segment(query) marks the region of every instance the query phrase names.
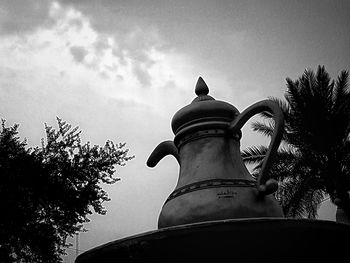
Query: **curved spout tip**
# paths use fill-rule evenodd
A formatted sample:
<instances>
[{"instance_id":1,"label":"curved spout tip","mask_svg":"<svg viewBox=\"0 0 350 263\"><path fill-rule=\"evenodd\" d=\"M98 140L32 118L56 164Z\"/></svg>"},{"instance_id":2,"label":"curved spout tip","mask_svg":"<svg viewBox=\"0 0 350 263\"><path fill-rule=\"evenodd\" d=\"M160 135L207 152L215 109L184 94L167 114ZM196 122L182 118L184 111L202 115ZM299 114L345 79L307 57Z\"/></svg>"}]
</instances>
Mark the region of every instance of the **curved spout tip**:
<instances>
[{"instance_id":1,"label":"curved spout tip","mask_svg":"<svg viewBox=\"0 0 350 263\"><path fill-rule=\"evenodd\" d=\"M148 159L146 163L147 166L151 168L152 168L156 166L158 162L155 162L153 156L152 158L152 154Z\"/></svg>"},{"instance_id":2,"label":"curved spout tip","mask_svg":"<svg viewBox=\"0 0 350 263\"><path fill-rule=\"evenodd\" d=\"M169 154L174 156L177 160L179 163L179 156L178 151L175 145L174 145L173 141L165 141L161 143L153 150L146 163L148 167L155 167L162 158Z\"/></svg>"}]
</instances>

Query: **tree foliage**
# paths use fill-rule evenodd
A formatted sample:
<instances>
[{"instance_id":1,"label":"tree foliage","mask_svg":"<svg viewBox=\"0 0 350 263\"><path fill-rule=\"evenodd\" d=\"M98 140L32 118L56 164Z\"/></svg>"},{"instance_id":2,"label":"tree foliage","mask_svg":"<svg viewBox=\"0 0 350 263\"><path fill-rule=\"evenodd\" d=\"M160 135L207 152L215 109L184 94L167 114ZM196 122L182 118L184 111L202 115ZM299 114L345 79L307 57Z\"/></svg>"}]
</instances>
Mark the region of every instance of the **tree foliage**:
<instances>
[{"instance_id":1,"label":"tree foliage","mask_svg":"<svg viewBox=\"0 0 350 263\"><path fill-rule=\"evenodd\" d=\"M0 137L0 262L61 262L61 257L64 252L67 237L72 236L83 229L82 224L89 221L87 216L95 212L99 214L107 213L102 204L109 199L107 193L102 189L101 184L113 184L120 179L115 177L116 165L123 166L133 157L128 156L128 150L124 148L125 144L115 144L111 141L107 141L103 147L97 145L91 146L89 142L82 144L80 137L80 131L58 118L58 129L45 125L46 135L46 143L43 139L41 147L27 148L26 141L21 141L18 135L18 124L7 128L3 119L2 123Z\"/></svg>"},{"instance_id":2,"label":"tree foliage","mask_svg":"<svg viewBox=\"0 0 350 263\"><path fill-rule=\"evenodd\" d=\"M282 142L276 161L270 172L270 176L278 180L281 185L276 195L283 207L286 215L290 217L309 217L314 219L317 215L317 209L319 205L326 196L330 196L331 200L340 207L346 210L350 217L350 202L349 198L350 180L350 94L348 83L348 71L342 71L336 80L332 81L324 67L319 66L316 73L311 70L305 70L304 74L295 81L287 78L287 90L285 94L285 101L277 98L270 98L280 105L285 117L285 129ZM255 171L259 171L261 162L265 155L267 149L263 146L255 146L242 151L244 162L256 164ZM253 123L253 130L270 137L274 126L270 113L266 112L262 114L266 121Z\"/></svg>"}]
</instances>

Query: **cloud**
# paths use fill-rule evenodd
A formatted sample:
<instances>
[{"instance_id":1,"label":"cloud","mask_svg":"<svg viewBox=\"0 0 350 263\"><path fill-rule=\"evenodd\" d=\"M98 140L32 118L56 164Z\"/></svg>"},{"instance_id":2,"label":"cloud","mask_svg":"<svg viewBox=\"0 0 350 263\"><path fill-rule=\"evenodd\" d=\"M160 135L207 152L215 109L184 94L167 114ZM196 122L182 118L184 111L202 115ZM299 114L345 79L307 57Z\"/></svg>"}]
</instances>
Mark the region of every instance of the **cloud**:
<instances>
[{"instance_id":1,"label":"cloud","mask_svg":"<svg viewBox=\"0 0 350 263\"><path fill-rule=\"evenodd\" d=\"M98 32L91 26L90 21L83 13L73 8L62 6L58 3L52 3L49 12L49 18L56 22L48 27L41 27L34 31L25 33L21 35L0 35L0 73L3 77L0 81L0 92L6 92L3 88L12 86L31 92L44 101L51 101L50 105L34 103L32 108L45 112L44 107L51 107L54 111L47 111L44 115L49 113L58 112L64 103L66 109L73 107L72 114L76 111L78 105L88 100L78 98L93 94L84 92L84 87L91 90L102 100L109 98L121 99L139 104L147 104L154 113L163 116L169 111L175 112L178 107L177 101L183 101L183 95L184 87L193 87L193 70L192 63L188 58L173 50L165 50L161 48L162 42L155 28L144 28L139 27L131 28L125 35L119 34L110 34ZM7 100L14 102L18 101L13 93L7 93ZM9 107L9 102L2 101L2 109ZM189 89L190 94L194 93Z\"/></svg>"},{"instance_id":2,"label":"cloud","mask_svg":"<svg viewBox=\"0 0 350 263\"><path fill-rule=\"evenodd\" d=\"M119 63L123 66L129 65L133 73L141 85L148 88L152 82L152 77L148 72L154 61L150 55L150 50L153 49L161 50L165 47L158 30L155 26L147 23L138 23L139 19L131 15L134 19L133 23L129 20L128 16L130 8L134 9L133 5L117 3L113 1L103 1L98 5L91 5L91 1L60 1L62 7L66 7L71 9L80 10L89 21L90 26L99 34L94 44L94 57L89 65L96 68L98 63L106 54L111 53L110 55L115 56ZM119 11L126 8L129 10L127 14ZM108 73L104 72L103 77ZM112 52L109 52L111 48Z\"/></svg>"},{"instance_id":3,"label":"cloud","mask_svg":"<svg viewBox=\"0 0 350 263\"><path fill-rule=\"evenodd\" d=\"M80 63L81 62L83 61L88 52L87 51L84 47L78 46L72 46L70 49L70 51L75 61Z\"/></svg>"},{"instance_id":4,"label":"cloud","mask_svg":"<svg viewBox=\"0 0 350 263\"><path fill-rule=\"evenodd\" d=\"M146 68L144 68L142 64L138 63L134 63L133 68L133 72L138 80L142 86L147 87L149 87L151 84L151 75L148 73Z\"/></svg>"},{"instance_id":5,"label":"cloud","mask_svg":"<svg viewBox=\"0 0 350 263\"><path fill-rule=\"evenodd\" d=\"M172 50L166 48L157 28L153 25L132 23L128 24L124 22L125 14L118 17L118 11L114 14L107 9L118 6L112 1L104 1L102 5L96 5L97 10L92 10L88 2L80 1L15 1L4 1L1 5L1 12L5 14L1 22L2 30L7 36L14 35L20 36L30 40L33 48L41 49L43 45L52 45L61 52L68 53L75 62L98 74L101 78L108 79L126 80L131 78L124 75L129 74L141 87L151 87L156 81L153 68L159 68L160 61L155 62L154 53L172 53ZM104 30L96 25L96 19L103 19L105 14L110 20L110 30ZM28 48L28 44L20 46ZM64 40L66 46L62 46ZM98 14L99 9L102 13Z\"/></svg>"},{"instance_id":6,"label":"cloud","mask_svg":"<svg viewBox=\"0 0 350 263\"><path fill-rule=\"evenodd\" d=\"M94 49L97 54L103 54L107 49L111 48L112 40L112 39L107 37L103 35L100 35L96 40L93 46L94 46Z\"/></svg>"},{"instance_id":7,"label":"cloud","mask_svg":"<svg viewBox=\"0 0 350 263\"><path fill-rule=\"evenodd\" d=\"M51 5L51 1L43 0L38 0L34 1L28 0L3 0L0 4L0 33L8 35L14 34L18 34L35 31L38 27L42 27L47 26L53 23L49 16L49 10Z\"/></svg>"}]
</instances>

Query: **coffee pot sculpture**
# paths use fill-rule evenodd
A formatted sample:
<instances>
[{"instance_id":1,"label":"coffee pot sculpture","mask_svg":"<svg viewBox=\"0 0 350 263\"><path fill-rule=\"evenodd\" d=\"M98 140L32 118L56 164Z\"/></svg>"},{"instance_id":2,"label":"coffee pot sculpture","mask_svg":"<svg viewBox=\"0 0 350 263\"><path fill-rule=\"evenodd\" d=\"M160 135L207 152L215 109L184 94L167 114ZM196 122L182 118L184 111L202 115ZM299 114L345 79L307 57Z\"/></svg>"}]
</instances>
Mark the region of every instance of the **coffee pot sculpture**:
<instances>
[{"instance_id":1,"label":"coffee pot sculpture","mask_svg":"<svg viewBox=\"0 0 350 263\"><path fill-rule=\"evenodd\" d=\"M180 170L177 185L165 202L160 213L158 221L158 228L216 220L268 217L284 217L282 209L272 194L277 190L278 184L276 180L268 178L267 174L281 141L284 127L283 113L276 102L269 100L264 100L256 103L249 107L241 113L232 105L223 101L219 101L208 95L209 90L203 79L199 77L195 90L197 97L188 105L178 111L172 119L172 129L175 135L174 140L161 142L152 152L147 162L148 167L154 167L164 156L173 155L180 165ZM272 114L275 124L268 151L263 161L260 173L255 181L243 162L240 151L241 128L252 116L265 111Z\"/></svg>"}]
</instances>

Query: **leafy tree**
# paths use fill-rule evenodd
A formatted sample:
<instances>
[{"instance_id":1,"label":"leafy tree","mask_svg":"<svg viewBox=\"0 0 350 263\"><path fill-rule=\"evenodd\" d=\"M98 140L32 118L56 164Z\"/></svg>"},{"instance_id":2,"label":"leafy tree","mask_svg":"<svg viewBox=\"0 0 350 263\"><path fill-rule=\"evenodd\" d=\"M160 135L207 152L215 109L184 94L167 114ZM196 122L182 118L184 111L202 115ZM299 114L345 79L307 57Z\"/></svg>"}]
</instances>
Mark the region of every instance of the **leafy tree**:
<instances>
[{"instance_id":1,"label":"leafy tree","mask_svg":"<svg viewBox=\"0 0 350 263\"><path fill-rule=\"evenodd\" d=\"M324 67L319 66L316 73L311 70L305 70L304 74L295 81L287 78L287 90L285 94L285 101L277 98L270 98L279 104L285 116L285 129L281 146L275 162L270 172L270 176L278 180L280 187L276 194L282 205L287 217L304 217L315 218L320 204L327 196L350 217L350 202L349 198L350 182L350 94L348 83L348 71L342 71L335 81L331 81L330 77ZM268 149L264 146L253 146L243 151L242 155L245 162L255 164L255 172L259 171L261 162ZM262 114L267 122L253 122L253 130L268 136L272 136L273 124L270 114L266 112Z\"/></svg>"},{"instance_id":2,"label":"leafy tree","mask_svg":"<svg viewBox=\"0 0 350 263\"><path fill-rule=\"evenodd\" d=\"M125 144L115 144L108 140L103 147L97 146L91 146L89 142L82 145L78 127L73 127L57 117L58 125L57 130L45 125L47 141L42 140L42 147L26 148L26 141L19 141L17 124L11 127L6 127L4 119L1 127L0 140L0 262L46 262L62 262L61 257L64 253L67 237L83 230L82 224L90 220L86 217L94 212L100 214L106 213L102 203L109 200L107 193L101 187L101 183L112 184L120 180L114 176L117 165L122 166L133 157L128 156L128 150L124 148Z\"/></svg>"}]
</instances>

